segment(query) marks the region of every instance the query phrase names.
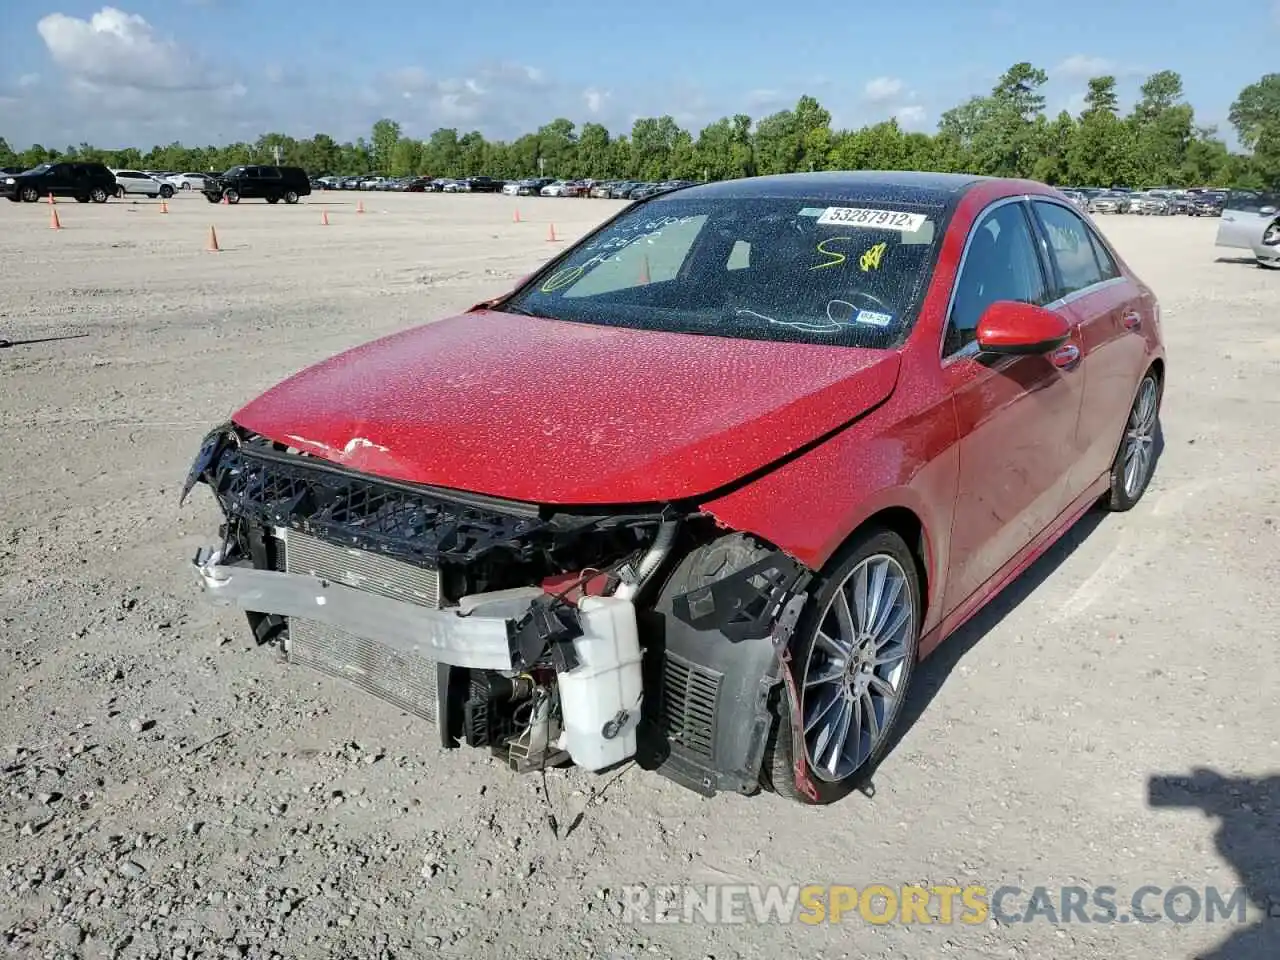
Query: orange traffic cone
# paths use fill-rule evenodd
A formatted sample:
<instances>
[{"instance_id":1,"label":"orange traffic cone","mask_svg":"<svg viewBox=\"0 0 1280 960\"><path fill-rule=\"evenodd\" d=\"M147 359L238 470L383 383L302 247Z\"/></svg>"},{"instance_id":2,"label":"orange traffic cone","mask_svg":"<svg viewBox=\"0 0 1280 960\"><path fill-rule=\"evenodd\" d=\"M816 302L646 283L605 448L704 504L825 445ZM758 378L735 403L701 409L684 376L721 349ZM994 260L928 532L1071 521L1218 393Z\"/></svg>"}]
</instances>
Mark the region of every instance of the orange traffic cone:
<instances>
[{"instance_id":1,"label":"orange traffic cone","mask_svg":"<svg viewBox=\"0 0 1280 960\"><path fill-rule=\"evenodd\" d=\"M222 197L221 201L220 201L222 205L228 205L231 203L225 193Z\"/></svg>"},{"instance_id":2,"label":"orange traffic cone","mask_svg":"<svg viewBox=\"0 0 1280 960\"><path fill-rule=\"evenodd\" d=\"M329 221L327 212L327 208L323 208L322 211L321 225L329 226Z\"/></svg>"},{"instance_id":3,"label":"orange traffic cone","mask_svg":"<svg viewBox=\"0 0 1280 960\"><path fill-rule=\"evenodd\" d=\"M167 200L162 198L160 208L160 214L168 214Z\"/></svg>"},{"instance_id":4,"label":"orange traffic cone","mask_svg":"<svg viewBox=\"0 0 1280 960\"><path fill-rule=\"evenodd\" d=\"M357 214L363 214L365 211L362 199L358 199L356 211Z\"/></svg>"},{"instance_id":5,"label":"orange traffic cone","mask_svg":"<svg viewBox=\"0 0 1280 960\"><path fill-rule=\"evenodd\" d=\"M521 222L520 212L517 206L513 213L513 222L517 223Z\"/></svg>"},{"instance_id":6,"label":"orange traffic cone","mask_svg":"<svg viewBox=\"0 0 1280 960\"><path fill-rule=\"evenodd\" d=\"M559 242L555 232L555 228L553 223L549 225L548 235L547 238L547 242Z\"/></svg>"},{"instance_id":7,"label":"orange traffic cone","mask_svg":"<svg viewBox=\"0 0 1280 960\"><path fill-rule=\"evenodd\" d=\"M649 260L646 252L643 256L639 279L640 285L645 285L651 283Z\"/></svg>"},{"instance_id":8,"label":"orange traffic cone","mask_svg":"<svg viewBox=\"0 0 1280 960\"><path fill-rule=\"evenodd\" d=\"M218 252L220 249L215 228L211 224L209 231L207 249L210 252Z\"/></svg>"},{"instance_id":9,"label":"orange traffic cone","mask_svg":"<svg viewBox=\"0 0 1280 960\"><path fill-rule=\"evenodd\" d=\"M47 198L50 205L55 205L56 201L53 193L49 193Z\"/></svg>"},{"instance_id":10,"label":"orange traffic cone","mask_svg":"<svg viewBox=\"0 0 1280 960\"><path fill-rule=\"evenodd\" d=\"M51 209L50 228L56 230L62 229L56 207Z\"/></svg>"}]
</instances>

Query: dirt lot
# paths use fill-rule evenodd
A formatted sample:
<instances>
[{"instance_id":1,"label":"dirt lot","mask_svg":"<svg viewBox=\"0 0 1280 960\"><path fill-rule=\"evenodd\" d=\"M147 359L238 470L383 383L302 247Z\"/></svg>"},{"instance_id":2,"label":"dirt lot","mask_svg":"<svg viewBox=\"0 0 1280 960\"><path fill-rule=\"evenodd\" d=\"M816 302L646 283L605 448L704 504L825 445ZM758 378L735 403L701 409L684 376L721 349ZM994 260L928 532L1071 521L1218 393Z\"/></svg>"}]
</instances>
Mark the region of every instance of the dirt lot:
<instances>
[{"instance_id":1,"label":"dirt lot","mask_svg":"<svg viewBox=\"0 0 1280 960\"><path fill-rule=\"evenodd\" d=\"M521 779L472 751L438 751L422 724L343 685L246 648L242 618L213 612L200 600L186 563L215 527L207 496L176 506L183 475L205 429L272 382L338 350L492 296L551 253L547 225L571 240L617 207L608 201L524 200L487 196L364 196L364 215L341 193L293 207L175 198L166 216L153 201L57 205L64 230L50 230L48 206L0 204L0 338L25 342L0 351L0 787L0 938L16 955L154 957L775 957L1258 958L1280 956L1280 923L1257 920L1270 892L1280 911L1280 667L1273 649L1280 623L1280 400L1280 274L1215 259L1213 220L1111 217L1102 226L1162 298L1170 358L1163 457L1145 501L1129 515L1089 519L918 673L909 731L876 777L876 794L807 813L772 796L702 798L632 767L615 779L562 771ZM1139 886L1251 887L1250 924L983 922L975 925L649 925L621 916L614 892L627 883L904 883L1114 887L1121 908ZM1201 766L1232 782L1204 778L1163 791L1173 806L1148 803L1153 776L1185 777ZM223 249L205 252L211 224Z\"/></svg>"}]
</instances>

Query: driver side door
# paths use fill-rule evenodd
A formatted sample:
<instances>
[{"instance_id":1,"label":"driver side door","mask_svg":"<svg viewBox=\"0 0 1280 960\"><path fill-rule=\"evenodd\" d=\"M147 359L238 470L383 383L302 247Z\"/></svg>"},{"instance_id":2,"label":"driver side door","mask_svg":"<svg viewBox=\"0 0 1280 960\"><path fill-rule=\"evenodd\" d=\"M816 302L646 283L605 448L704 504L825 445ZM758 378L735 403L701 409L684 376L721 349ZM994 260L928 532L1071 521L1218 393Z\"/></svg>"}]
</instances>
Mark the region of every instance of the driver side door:
<instances>
[{"instance_id":1,"label":"driver side door","mask_svg":"<svg viewBox=\"0 0 1280 960\"><path fill-rule=\"evenodd\" d=\"M1068 506L1068 476L1076 458L1075 439L1084 386L1081 342L1076 318L1063 305L1052 302L1054 284L1039 244L1035 242L1028 206L1020 197L996 201L975 220L954 285L942 360L943 376L954 402L959 438L959 480L951 540L944 612L971 611L1007 573L1007 566ZM1047 355L997 356L980 352L975 332L985 308L1003 299L1031 303L1059 313L1072 327L1069 341Z\"/></svg>"}]
</instances>

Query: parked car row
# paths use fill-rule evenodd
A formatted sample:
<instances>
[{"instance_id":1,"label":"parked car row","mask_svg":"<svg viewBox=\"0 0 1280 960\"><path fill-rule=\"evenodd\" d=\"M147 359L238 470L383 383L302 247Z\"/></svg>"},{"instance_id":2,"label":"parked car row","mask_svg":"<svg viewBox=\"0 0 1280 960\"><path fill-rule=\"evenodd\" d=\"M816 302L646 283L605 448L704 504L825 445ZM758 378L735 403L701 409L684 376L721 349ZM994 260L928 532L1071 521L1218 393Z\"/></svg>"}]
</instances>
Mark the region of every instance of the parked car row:
<instances>
[{"instance_id":1,"label":"parked car row","mask_svg":"<svg viewBox=\"0 0 1280 960\"><path fill-rule=\"evenodd\" d=\"M1141 191L1118 187L1108 188L1062 188L1077 208L1098 214L1221 216L1227 195L1227 191L1207 188L1178 189L1174 188L1157 188Z\"/></svg>"},{"instance_id":2,"label":"parked car row","mask_svg":"<svg viewBox=\"0 0 1280 960\"><path fill-rule=\"evenodd\" d=\"M512 196L585 197L620 199L640 199L683 186L691 185L696 181L672 180L659 182L581 179L542 177L505 180L482 176L455 178L360 176L320 176L311 179L312 190L343 190L460 193L500 193Z\"/></svg>"}]
</instances>

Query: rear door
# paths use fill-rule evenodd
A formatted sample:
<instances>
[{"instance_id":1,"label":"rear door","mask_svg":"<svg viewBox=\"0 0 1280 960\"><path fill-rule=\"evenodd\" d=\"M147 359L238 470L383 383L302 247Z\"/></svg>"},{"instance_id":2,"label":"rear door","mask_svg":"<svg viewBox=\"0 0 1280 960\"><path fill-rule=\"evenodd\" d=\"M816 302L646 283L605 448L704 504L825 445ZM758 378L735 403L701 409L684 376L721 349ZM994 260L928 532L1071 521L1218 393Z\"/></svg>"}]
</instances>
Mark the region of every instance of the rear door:
<instances>
[{"instance_id":1,"label":"rear door","mask_svg":"<svg viewBox=\"0 0 1280 960\"><path fill-rule=\"evenodd\" d=\"M1071 314L1079 334L1085 384L1075 442L1076 458L1067 481L1068 504L1084 493L1091 483L1108 470L1117 448L1131 402L1146 360L1145 333L1154 325L1154 304L1147 293L1121 271L1118 262L1100 235L1074 209L1048 198L1034 198L1031 206L1053 277L1055 302Z\"/></svg>"},{"instance_id":2,"label":"rear door","mask_svg":"<svg viewBox=\"0 0 1280 960\"><path fill-rule=\"evenodd\" d=\"M1218 246L1247 249L1255 251L1262 246L1262 238L1267 228L1280 214L1280 195L1244 190L1231 190L1228 194L1226 204L1222 213L1215 243Z\"/></svg>"}]
</instances>

